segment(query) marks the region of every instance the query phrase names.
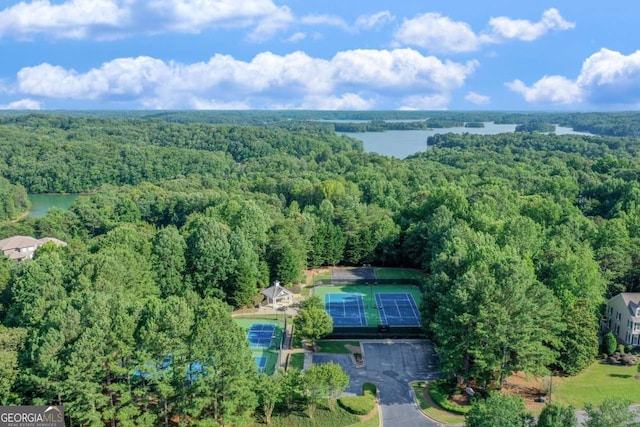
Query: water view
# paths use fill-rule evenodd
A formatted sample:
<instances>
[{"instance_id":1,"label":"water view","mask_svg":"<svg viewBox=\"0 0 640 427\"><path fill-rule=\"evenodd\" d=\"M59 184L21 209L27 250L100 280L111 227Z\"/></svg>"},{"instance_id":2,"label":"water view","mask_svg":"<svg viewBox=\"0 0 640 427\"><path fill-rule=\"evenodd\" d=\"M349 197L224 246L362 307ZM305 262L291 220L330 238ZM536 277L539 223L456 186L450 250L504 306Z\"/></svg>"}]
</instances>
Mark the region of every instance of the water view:
<instances>
[{"instance_id":1,"label":"water view","mask_svg":"<svg viewBox=\"0 0 640 427\"><path fill-rule=\"evenodd\" d=\"M50 208L55 207L66 210L70 207L77 197L77 194L29 194L29 199L31 202L32 206L28 216L32 218L45 216L47 212Z\"/></svg>"},{"instance_id":2,"label":"water view","mask_svg":"<svg viewBox=\"0 0 640 427\"><path fill-rule=\"evenodd\" d=\"M427 149L427 138L436 134L453 133L460 134L464 133L486 135L490 135L502 133L510 133L515 131L516 124L496 124L492 122L485 122L483 128L471 128L463 127L441 128L430 130L391 130L383 132L374 132L348 133L340 132L337 134L346 135L361 140L363 143L365 151L400 158L404 158ZM571 128L556 126L556 135L573 134L589 135L587 133L575 132Z\"/></svg>"}]
</instances>

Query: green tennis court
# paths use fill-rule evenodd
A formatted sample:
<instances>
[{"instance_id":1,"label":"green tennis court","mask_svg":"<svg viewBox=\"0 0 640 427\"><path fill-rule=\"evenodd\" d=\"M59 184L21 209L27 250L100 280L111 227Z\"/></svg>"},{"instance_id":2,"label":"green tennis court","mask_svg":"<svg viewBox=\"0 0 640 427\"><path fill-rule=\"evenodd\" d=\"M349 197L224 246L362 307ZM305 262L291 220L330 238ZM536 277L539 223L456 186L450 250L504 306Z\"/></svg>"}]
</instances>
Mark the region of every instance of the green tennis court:
<instances>
[{"instance_id":1,"label":"green tennis court","mask_svg":"<svg viewBox=\"0 0 640 427\"><path fill-rule=\"evenodd\" d=\"M420 317L418 308L422 300L422 294L418 286L408 285L323 285L314 287L314 294L325 304L327 311L334 319L334 326L374 327L378 325L403 326L420 326ZM358 302L353 304L349 303L351 299Z\"/></svg>"}]
</instances>

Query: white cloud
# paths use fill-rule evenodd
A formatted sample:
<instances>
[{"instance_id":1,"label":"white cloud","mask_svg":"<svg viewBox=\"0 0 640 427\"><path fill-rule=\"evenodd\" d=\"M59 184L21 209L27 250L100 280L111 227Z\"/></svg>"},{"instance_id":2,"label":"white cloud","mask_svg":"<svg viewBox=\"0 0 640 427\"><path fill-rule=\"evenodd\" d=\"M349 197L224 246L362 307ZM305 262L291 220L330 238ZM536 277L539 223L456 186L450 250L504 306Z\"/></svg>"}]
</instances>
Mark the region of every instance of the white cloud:
<instances>
[{"instance_id":1,"label":"white cloud","mask_svg":"<svg viewBox=\"0 0 640 427\"><path fill-rule=\"evenodd\" d=\"M245 0L241 1L233 0L152 0L145 2L141 0L136 0L134 4L146 4L145 10L152 11L157 15L166 19L174 30L192 32L209 26L213 23L230 22L240 23L244 19L261 18L281 11L269 0Z\"/></svg>"},{"instance_id":2,"label":"white cloud","mask_svg":"<svg viewBox=\"0 0 640 427\"><path fill-rule=\"evenodd\" d=\"M379 50L368 50L360 49L340 52L333 58L332 63L336 69L335 73L338 79L343 82L396 90L404 88L424 87L439 90L449 90L462 85L467 76L475 70L477 64L474 60L463 64L447 61L443 62L434 56L424 56L412 49Z\"/></svg>"},{"instance_id":3,"label":"white cloud","mask_svg":"<svg viewBox=\"0 0 640 427\"><path fill-rule=\"evenodd\" d=\"M355 22L355 27L359 29L372 29L379 28L390 22L396 18L387 10L372 14L366 15L362 15L357 18Z\"/></svg>"},{"instance_id":4,"label":"white cloud","mask_svg":"<svg viewBox=\"0 0 640 427\"><path fill-rule=\"evenodd\" d=\"M148 57L122 58L107 62L98 67L82 72L45 63L20 70L17 75L16 90L26 97L33 96L63 99L98 99L106 101L121 101L152 108L205 108L216 105L236 105L236 107L261 108L276 104L291 105L293 109L308 106L328 108L332 105L347 108L367 108L375 102L400 96L421 93L423 98L410 101L416 104L428 102L442 105L449 92L462 86L477 66L477 62L457 63L423 55L412 49L390 50L354 50L338 52L332 59L314 58L303 52L281 55L265 52L258 54L250 61L240 61L229 55L215 55L206 62L187 64L168 62ZM427 99L439 95L438 102ZM240 105L232 104L243 99Z\"/></svg>"},{"instance_id":5,"label":"white cloud","mask_svg":"<svg viewBox=\"0 0 640 427\"><path fill-rule=\"evenodd\" d=\"M479 39L466 22L454 21L449 18L438 13L426 13L411 19L405 19L400 27L394 36L395 42L408 45L412 45L424 48L432 52L446 53L453 52L451 53L469 52L477 50L479 46Z\"/></svg>"},{"instance_id":6,"label":"white cloud","mask_svg":"<svg viewBox=\"0 0 640 427\"><path fill-rule=\"evenodd\" d=\"M264 41L270 39L274 34L287 28L294 20L293 14L287 6L283 6L273 13L267 16L261 20L253 31L249 35L249 39L255 41Z\"/></svg>"},{"instance_id":7,"label":"white cloud","mask_svg":"<svg viewBox=\"0 0 640 427\"><path fill-rule=\"evenodd\" d=\"M301 23L307 25L323 25L336 27L346 31L352 31L351 27L340 17L335 15L311 14L313 15L309 15L303 16L300 20Z\"/></svg>"},{"instance_id":8,"label":"white cloud","mask_svg":"<svg viewBox=\"0 0 640 427\"><path fill-rule=\"evenodd\" d=\"M340 96L314 96L306 97L301 105L292 107L295 108L324 110L367 110L375 107L375 102L371 100L367 100L356 94L351 93L347 93Z\"/></svg>"},{"instance_id":9,"label":"white cloud","mask_svg":"<svg viewBox=\"0 0 640 427\"><path fill-rule=\"evenodd\" d=\"M557 9L551 8L544 12L540 21L534 23L527 20L518 19L514 19L507 17L496 17L491 19L489 23L490 29L490 33L486 35L486 41L491 42L514 39L524 41L532 41L544 35L552 30L567 30L575 28L575 23L567 21L562 17Z\"/></svg>"},{"instance_id":10,"label":"white cloud","mask_svg":"<svg viewBox=\"0 0 640 427\"><path fill-rule=\"evenodd\" d=\"M438 13L427 13L419 15L411 19L405 19L394 35L394 46L408 45L417 46L436 53L458 53L473 52L479 50L484 44L505 42L511 40L532 41L553 30L566 30L574 28L575 24L564 19L558 10L552 8L544 12L540 21L536 22L506 17L497 17L490 20L488 29L480 33L475 33L467 22L455 21Z\"/></svg>"},{"instance_id":11,"label":"white cloud","mask_svg":"<svg viewBox=\"0 0 640 427\"><path fill-rule=\"evenodd\" d=\"M448 94L433 94L435 95L415 96L410 96L403 99L402 102L401 110L442 110L446 109L450 100Z\"/></svg>"},{"instance_id":12,"label":"white cloud","mask_svg":"<svg viewBox=\"0 0 640 427\"><path fill-rule=\"evenodd\" d=\"M521 94L528 103L541 103L570 104L582 102L583 94L581 88L573 81L562 76L545 76L530 87L527 87L522 81L518 80L505 84L511 90Z\"/></svg>"},{"instance_id":13,"label":"white cloud","mask_svg":"<svg viewBox=\"0 0 640 427\"><path fill-rule=\"evenodd\" d=\"M246 110L250 108L250 107L247 103L240 101L223 102L212 99L210 100L205 100L197 98L193 98L191 101L191 105L193 109L202 110ZM165 107L160 106L156 108L165 109Z\"/></svg>"},{"instance_id":14,"label":"white cloud","mask_svg":"<svg viewBox=\"0 0 640 427\"><path fill-rule=\"evenodd\" d=\"M120 58L104 64L100 69L93 69L83 74L45 63L34 67L28 67L21 69L18 73L18 90L23 93L54 98L96 99L103 95L108 94L114 96L135 96L145 93L149 88L160 84L172 74L169 65L160 60L148 57L138 57L136 58Z\"/></svg>"},{"instance_id":15,"label":"white cloud","mask_svg":"<svg viewBox=\"0 0 640 427\"><path fill-rule=\"evenodd\" d=\"M0 11L0 37L10 37L25 38L41 33L46 33L58 38L83 38L89 35L94 27L102 27L121 28L128 23L131 11L114 0L71 0L58 4L53 4L46 0L36 0L29 3L21 2Z\"/></svg>"},{"instance_id":16,"label":"white cloud","mask_svg":"<svg viewBox=\"0 0 640 427\"><path fill-rule=\"evenodd\" d=\"M43 108L41 102L30 99L24 99L16 101L6 104L0 104L0 110L39 110Z\"/></svg>"},{"instance_id":17,"label":"white cloud","mask_svg":"<svg viewBox=\"0 0 640 427\"><path fill-rule=\"evenodd\" d=\"M169 32L197 33L207 28L218 27L255 27L252 36L257 37L275 32L293 20L289 8L276 6L271 0L69 0L54 4L48 0L35 0L28 3L24 1L0 11L0 37L10 38L31 38L37 35L44 35L62 39L69 38L114 38L123 37L133 34L149 34Z\"/></svg>"},{"instance_id":18,"label":"white cloud","mask_svg":"<svg viewBox=\"0 0 640 427\"><path fill-rule=\"evenodd\" d=\"M303 32L297 32L293 34L288 38L287 37L287 41L290 42L294 43L305 39L307 35Z\"/></svg>"},{"instance_id":19,"label":"white cloud","mask_svg":"<svg viewBox=\"0 0 640 427\"><path fill-rule=\"evenodd\" d=\"M628 83L639 85L638 79L640 76L640 50L626 56L619 52L606 49L605 48L587 58L583 64L581 73L577 80L578 84L582 86L593 87L602 87L610 85L627 85Z\"/></svg>"},{"instance_id":20,"label":"white cloud","mask_svg":"<svg viewBox=\"0 0 640 427\"><path fill-rule=\"evenodd\" d=\"M488 96L479 94L475 92L471 91L465 96L465 100L477 105L486 105L490 104L491 100L492 99Z\"/></svg>"},{"instance_id":21,"label":"white cloud","mask_svg":"<svg viewBox=\"0 0 640 427\"><path fill-rule=\"evenodd\" d=\"M505 85L512 90L523 95L525 101L533 103L557 103L562 104L586 102L591 102L597 104L610 104L634 106L640 105L640 50L628 55L604 48L585 59L580 72L575 81L563 76L546 76L530 86L526 86L522 81L516 80Z\"/></svg>"}]
</instances>

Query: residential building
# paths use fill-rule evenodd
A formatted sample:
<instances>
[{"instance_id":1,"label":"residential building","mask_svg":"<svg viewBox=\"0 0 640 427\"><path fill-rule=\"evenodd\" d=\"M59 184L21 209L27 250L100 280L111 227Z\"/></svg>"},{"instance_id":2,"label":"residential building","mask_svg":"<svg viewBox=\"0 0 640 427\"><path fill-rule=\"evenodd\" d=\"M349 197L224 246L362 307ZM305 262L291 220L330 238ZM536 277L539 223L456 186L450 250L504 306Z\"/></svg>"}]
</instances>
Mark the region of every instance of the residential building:
<instances>
[{"instance_id":1,"label":"residential building","mask_svg":"<svg viewBox=\"0 0 640 427\"><path fill-rule=\"evenodd\" d=\"M20 261L33 258L35 251L40 247L49 242L51 242L59 246L66 246L66 243L58 239L49 237L38 239L28 236L13 236L0 241L0 249L6 257L15 260Z\"/></svg>"},{"instance_id":2,"label":"residential building","mask_svg":"<svg viewBox=\"0 0 640 427\"><path fill-rule=\"evenodd\" d=\"M610 331L616 336L619 342L627 345L640 346L640 292L635 293L621 293L608 300L606 304L602 324L603 330Z\"/></svg>"}]
</instances>

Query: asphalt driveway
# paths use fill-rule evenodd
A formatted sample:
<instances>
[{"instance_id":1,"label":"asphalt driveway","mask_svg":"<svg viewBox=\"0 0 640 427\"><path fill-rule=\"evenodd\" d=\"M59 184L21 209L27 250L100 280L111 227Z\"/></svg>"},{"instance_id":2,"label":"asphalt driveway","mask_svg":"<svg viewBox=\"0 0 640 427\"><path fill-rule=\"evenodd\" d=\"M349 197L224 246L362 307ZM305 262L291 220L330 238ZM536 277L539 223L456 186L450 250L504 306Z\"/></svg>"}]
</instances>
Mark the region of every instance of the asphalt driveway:
<instances>
[{"instance_id":1,"label":"asphalt driveway","mask_svg":"<svg viewBox=\"0 0 640 427\"><path fill-rule=\"evenodd\" d=\"M361 394L363 382L371 382L377 386L384 427L428 427L441 425L425 417L415 404L412 390L408 383L417 380L432 380L438 378L436 359L431 343L426 340L361 340L366 365L360 368L355 367L349 355L313 354L313 363L323 363L334 362L339 364L351 378L347 393L358 395Z\"/></svg>"}]
</instances>

